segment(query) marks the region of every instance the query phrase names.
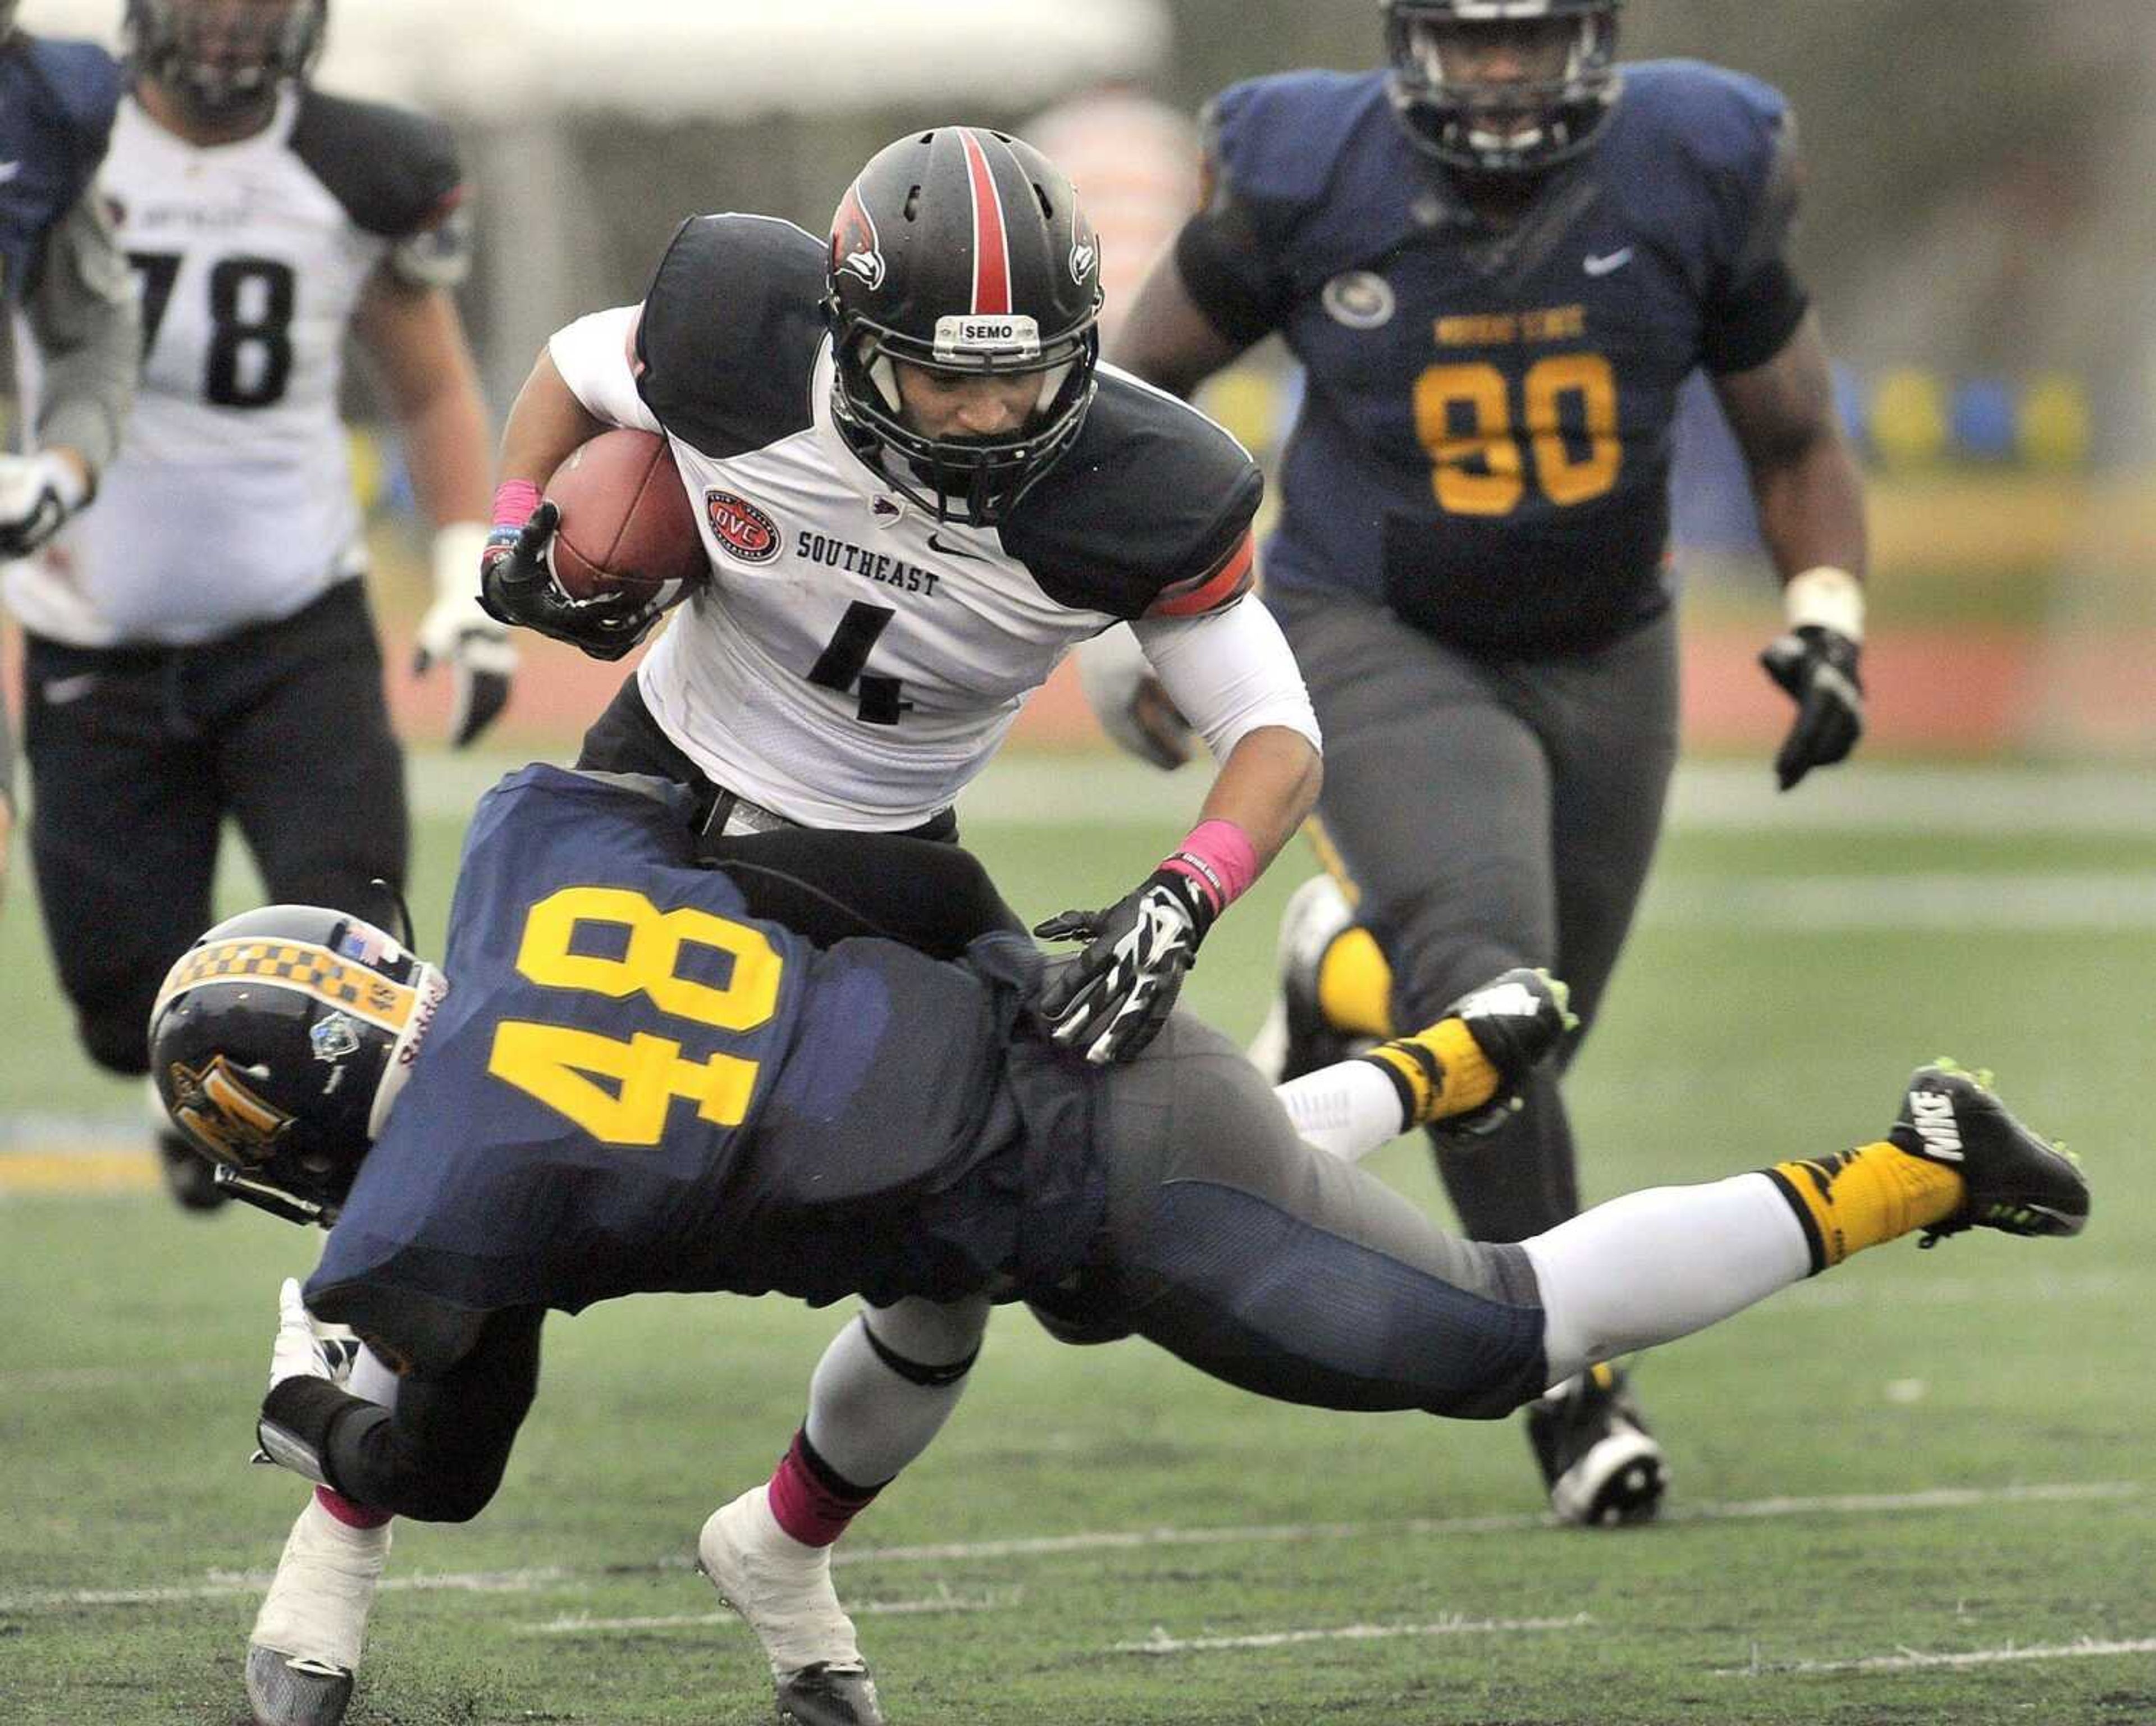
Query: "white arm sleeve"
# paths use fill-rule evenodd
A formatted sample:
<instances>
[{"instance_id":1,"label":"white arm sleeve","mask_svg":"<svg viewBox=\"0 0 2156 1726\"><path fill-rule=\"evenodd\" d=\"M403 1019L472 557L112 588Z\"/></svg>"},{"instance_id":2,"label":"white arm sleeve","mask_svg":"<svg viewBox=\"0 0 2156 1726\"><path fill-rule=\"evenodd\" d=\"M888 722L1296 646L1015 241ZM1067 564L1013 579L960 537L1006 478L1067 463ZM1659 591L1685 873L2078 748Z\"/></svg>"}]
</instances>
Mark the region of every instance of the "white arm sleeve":
<instances>
[{"instance_id":1,"label":"white arm sleeve","mask_svg":"<svg viewBox=\"0 0 2156 1726\"><path fill-rule=\"evenodd\" d=\"M1254 593L1224 609L1191 619L1137 619L1129 626L1176 707L1204 737L1217 761L1224 762L1244 736L1263 727L1279 726L1297 732L1322 751L1321 733L1298 666L1278 624Z\"/></svg>"},{"instance_id":2,"label":"white arm sleeve","mask_svg":"<svg viewBox=\"0 0 2156 1726\"><path fill-rule=\"evenodd\" d=\"M558 373L588 413L608 424L660 434L664 429L637 391L634 366L634 338L642 308L639 305L613 308L587 315L556 332L548 342L548 352Z\"/></svg>"}]
</instances>

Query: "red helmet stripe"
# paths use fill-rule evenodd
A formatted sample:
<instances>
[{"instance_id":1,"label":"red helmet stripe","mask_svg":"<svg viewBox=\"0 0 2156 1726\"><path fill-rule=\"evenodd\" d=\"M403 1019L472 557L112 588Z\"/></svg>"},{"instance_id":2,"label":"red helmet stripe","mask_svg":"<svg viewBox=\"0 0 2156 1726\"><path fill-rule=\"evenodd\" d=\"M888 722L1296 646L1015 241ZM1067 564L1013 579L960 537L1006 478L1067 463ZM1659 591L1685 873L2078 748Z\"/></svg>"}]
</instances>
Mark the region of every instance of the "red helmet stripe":
<instances>
[{"instance_id":1,"label":"red helmet stripe","mask_svg":"<svg viewBox=\"0 0 2156 1726\"><path fill-rule=\"evenodd\" d=\"M962 129L959 134L965 150L971 184L973 213L973 271L972 311L976 315L1008 315L1012 310L1008 237L1001 198L981 142L972 131Z\"/></svg>"}]
</instances>

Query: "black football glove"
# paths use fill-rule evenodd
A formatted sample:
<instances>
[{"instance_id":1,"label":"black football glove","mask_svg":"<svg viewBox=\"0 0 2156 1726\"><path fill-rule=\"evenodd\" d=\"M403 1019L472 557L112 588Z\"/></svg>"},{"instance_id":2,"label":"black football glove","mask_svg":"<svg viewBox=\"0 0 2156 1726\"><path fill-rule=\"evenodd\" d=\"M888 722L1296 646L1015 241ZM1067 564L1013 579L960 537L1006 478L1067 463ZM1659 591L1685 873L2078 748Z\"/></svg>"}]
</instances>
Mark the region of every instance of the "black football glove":
<instances>
[{"instance_id":1,"label":"black football glove","mask_svg":"<svg viewBox=\"0 0 2156 1726\"><path fill-rule=\"evenodd\" d=\"M592 658L616 660L637 646L663 611L646 599L625 594L583 600L572 598L554 578L549 547L559 521L558 506L542 501L520 530L497 527L490 535L480 560L480 604L488 614L503 623L530 628L544 635L573 645Z\"/></svg>"},{"instance_id":2,"label":"black football glove","mask_svg":"<svg viewBox=\"0 0 2156 1726\"><path fill-rule=\"evenodd\" d=\"M1840 762L1848 756L1863 734L1865 703L1859 670L1860 643L1825 625L1813 624L1800 626L1775 639L1759 655L1760 664L1776 684L1798 704L1798 713L1775 758L1774 767L1780 789L1787 791L1814 768Z\"/></svg>"},{"instance_id":3,"label":"black football glove","mask_svg":"<svg viewBox=\"0 0 2156 1726\"><path fill-rule=\"evenodd\" d=\"M1053 970L1034 1007L1055 1043L1082 1050L1087 1062L1104 1064L1132 1056L1152 1040L1173 1007L1183 979L1216 914L1188 876L1162 868L1115 906L1096 912L1067 911L1036 926L1034 934L1049 940L1082 940L1089 943L1075 959Z\"/></svg>"},{"instance_id":4,"label":"black football glove","mask_svg":"<svg viewBox=\"0 0 2156 1726\"><path fill-rule=\"evenodd\" d=\"M1508 970L1450 1003L1440 1018L1459 1018L1498 1076L1498 1092L1482 1108L1436 1122L1438 1129L1456 1138L1485 1137L1505 1126L1524 1106L1518 1089L1530 1074L1581 1021L1568 1008L1569 986L1545 969L1521 968Z\"/></svg>"}]
</instances>

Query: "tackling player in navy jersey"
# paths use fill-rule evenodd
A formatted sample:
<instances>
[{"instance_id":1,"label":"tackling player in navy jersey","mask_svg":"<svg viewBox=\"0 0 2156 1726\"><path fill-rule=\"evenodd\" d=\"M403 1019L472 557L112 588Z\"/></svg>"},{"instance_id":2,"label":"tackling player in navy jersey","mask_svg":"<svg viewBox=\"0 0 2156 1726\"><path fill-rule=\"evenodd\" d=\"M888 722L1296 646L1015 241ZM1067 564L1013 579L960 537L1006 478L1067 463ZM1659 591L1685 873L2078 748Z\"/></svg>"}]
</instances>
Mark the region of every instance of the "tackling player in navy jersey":
<instances>
[{"instance_id":1,"label":"tackling player in navy jersey","mask_svg":"<svg viewBox=\"0 0 2156 1726\"><path fill-rule=\"evenodd\" d=\"M1389 67L1364 75L1300 72L1235 86L1210 110L1209 196L1141 290L1113 358L1179 393L1276 331L1306 368L1306 393L1283 460L1281 525L1263 552L1265 591L1297 654L1328 742L1322 821L1358 904L1326 879L1297 894L1281 936L1284 999L1255 1056L1289 1073L1323 1058L1344 1035L1418 1022L1476 978L1509 964L1550 964L1572 980L1583 1033L1593 1021L1645 878L1677 745L1677 692L1666 491L1678 388L1703 367L1746 455L1766 542L1784 578L1789 629L1762 657L1799 709L1774 764L1784 789L1847 754L1860 736L1864 532L1859 475L1834 417L1820 326L1786 255L1799 181L1794 124L1780 95L1752 78L1693 62L1614 63L1616 0L1386 0ZM1438 1167L1466 1229L1480 1238L1522 1239L1577 1209L1574 1148L1558 1085L1575 1036L1509 1124L1472 1147L1441 1148ZM1664 1488L1664 1456L1606 1369L1532 1410L1530 1430L1558 1512L1591 1523L1651 1515ZM1104 698L1126 732L1159 703L1130 676Z\"/></svg>"},{"instance_id":2,"label":"tackling player in navy jersey","mask_svg":"<svg viewBox=\"0 0 2156 1726\"><path fill-rule=\"evenodd\" d=\"M1054 968L1017 932L971 933L986 879L957 846L901 836L781 831L728 840L710 866L685 787L536 766L516 773L484 799L469 833L442 969L346 914L290 905L247 913L209 931L171 971L151 1020L151 1056L167 1106L237 1195L331 1231L305 1292L288 1282L257 1436L265 1456L316 1482L250 1637L247 1689L265 1726L334 1726L347 1704L395 1514L465 1519L492 1497L536 1391L544 1317L636 1292L783 1292L817 1303L857 1294L869 1303L814 1374L805 1419L775 1473L711 1515L696 1541L700 1569L758 1635L777 1681L780 1717L802 1726L873 1726L885 1717L829 1574L831 1544L942 1425L980 1338L968 1303L1049 1302L1096 1334L1136 1333L1229 1384L1312 1406L1494 1418L1609 1352L1681 1336L1886 1239L1985 1225L2027 1235L2078 1233L2089 1196L2075 1164L2012 1121L1979 1081L1944 1066L1920 1070L1888 1134L1856 1149L1707 1184L1635 1194L1515 1245L1448 1236L1352 1160L1413 1123L1466 1119L1501 1102L1563 1033L1563 987L1524 969L1497 977L1424 1031L1272 1090L1227 1040L1179 1013L1127 1062L1098 1066L1062 1047L1037 1010ZM861 1421L846 1368L852 1355L877 1359L906 1390ZM327 1345L316 1318L353 1326L390 1370L344 1380L350 1350Z\"/></svg>"}]
</instances>

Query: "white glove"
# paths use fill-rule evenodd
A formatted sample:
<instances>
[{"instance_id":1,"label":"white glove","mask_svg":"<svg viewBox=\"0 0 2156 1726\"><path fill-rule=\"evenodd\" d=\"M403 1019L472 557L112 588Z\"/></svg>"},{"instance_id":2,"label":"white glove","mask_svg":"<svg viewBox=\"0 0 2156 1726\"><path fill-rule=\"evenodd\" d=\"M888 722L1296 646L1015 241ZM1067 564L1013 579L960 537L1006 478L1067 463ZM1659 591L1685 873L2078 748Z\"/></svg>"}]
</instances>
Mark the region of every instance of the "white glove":
<instances>
[{"instance_id":1,"label":"white glove","mask_svg":"<svg viewBox=\"0 0 2156 1726\"><path fill-rule=\"evenodd\" d=\"M27 455L0 455L0 559L27 557L46 543L70 515L89 501L91 489L74 465L50 450Z\"/></svg>"},{"instance_id":2,"label":"white glove","mask_svg":"<svg viewBox=\"0 0 2156 1726\"><path fill-rule=\"evenodd\" d=\"M484 610L479 598L480 562L490 529L483 523L460 522L442 527L434 537L432 557L436 598L419 624L413 668L422 676L439 662L450 665L454 680L449 740L453 747L462 748L475 742L504 710L518 657L507 627Z\"/></svg>"},{"instance_id":3,"label":"white glove","mask_svg":"<svg viewBox=\"0 0 2156 1726\"><path fill-rule=\"evenodd\" d=\"M1162 686L1129 627L1117 625L1081 644L1075 651L1081 688L1099 723L1110 737L1126 751L1164 770L1173 770L1192 758L1194 732Z\"/></svg>"},{"instance_id":4,"label":"white glove","mask_svg":"<svg viewBox=\"0 0 2156 1726\"><path fill-rule=\"evenodd\" d=\"M341 1386L346 1382L361 1346L357 1337L343 1328L318 1324L305 1305L299 1280L288 1277L281 1284L280 1296L280 1324L274 1346L268 1390L295 1377L316 1377Z\"/></svg>"}]
</instances>

